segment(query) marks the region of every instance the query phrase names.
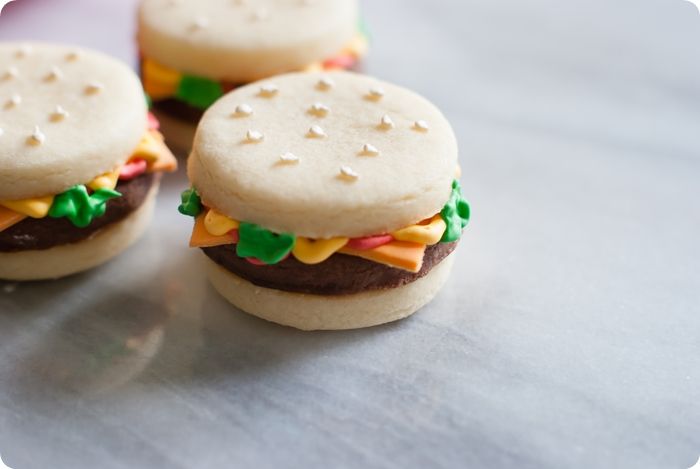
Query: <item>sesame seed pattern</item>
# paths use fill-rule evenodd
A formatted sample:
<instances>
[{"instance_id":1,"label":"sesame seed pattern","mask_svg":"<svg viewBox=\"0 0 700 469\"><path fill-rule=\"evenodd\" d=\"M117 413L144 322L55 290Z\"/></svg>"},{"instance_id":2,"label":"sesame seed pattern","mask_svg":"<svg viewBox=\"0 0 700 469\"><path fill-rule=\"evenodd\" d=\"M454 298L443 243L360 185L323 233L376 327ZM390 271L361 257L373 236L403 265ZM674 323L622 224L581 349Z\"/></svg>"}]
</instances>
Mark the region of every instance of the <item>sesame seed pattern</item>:
<instances>
[{"instance_id":1,"label":"sesame seed pattern","mask_svg":"<svg viewBox=\"0 0 700 469\"><path fill-rule=\"evenodd\" d=\"M303 135L306 139L315 140L331 139L323 126L314 123L314 118L323 118L331 122L336 121L331 113L331 106L325 102L317 101L306 107L306 120L299 116L298 124L293 118L288 125L303 125L305 120L307 126ZM335 178L351 182L357 181L360 177L360 173L353 167L357 165L363 165L367 163L353 163L353 158L382 158L382 152L374 143L366 142L358 142L358 150L354 153L348 152L347 158L340 166L336 166ZM395 122L389 114L384 114L371 127L370 132L376 132L376 138L386 146L385 138L380 135L390 130L407 132L411 130L422 133L427 132L429 128L428 124L424 119L410 120L403 116ZM236 105L232 117L254 119L255 124L262 126L257 130L249 129L245 136L245 143L260 144L262 150L269 147L270 143L265 143L265 120L269 115L265 105L261 104L258 117L252 117L253 109L249 104L241 103ZM284 88L272 83L263 83L253 92L253 96L271 98L282 94ZM290 166L299 164L301 160L293 151L282 150L284 152L271 155L277 162L272 166ZM330 77L324 76L312 83L313 91L326 93L332 91L336 84ZM358 100L366 100L371 96L377 99L386 98L386 93L381 87L374 87L358 96ZM332 93L326 97L336 107L340 106L338 111L342 118L343 107L332 99ZM358 122L358 126L362 126L361 122L365 117ZM293 96L289 92L283 96Z\"/></svg>"},{"instance_id":2,"label":"sesame seed pattern","mask_svg":"<svg viewBox=\"0 0 700 469\"><path fill-rule=\"evenodd\" d=\"M0 119L4 132L4 140L28 146L48 146L54 131L74 133L79 130L75 126L66 127L65 122L72 117L70 110L80 117L100 112L94 108L102 101L97 97L106 91L105 86L97 77L107 76L98 64L93 77L83 75L86 69L76 67L85 53L79 49L37 46L29 44L0 48L0 60L5 66L0 69ZM75 120L79 127L85 121L79 118Z\"/></svg>"}]
</instances>

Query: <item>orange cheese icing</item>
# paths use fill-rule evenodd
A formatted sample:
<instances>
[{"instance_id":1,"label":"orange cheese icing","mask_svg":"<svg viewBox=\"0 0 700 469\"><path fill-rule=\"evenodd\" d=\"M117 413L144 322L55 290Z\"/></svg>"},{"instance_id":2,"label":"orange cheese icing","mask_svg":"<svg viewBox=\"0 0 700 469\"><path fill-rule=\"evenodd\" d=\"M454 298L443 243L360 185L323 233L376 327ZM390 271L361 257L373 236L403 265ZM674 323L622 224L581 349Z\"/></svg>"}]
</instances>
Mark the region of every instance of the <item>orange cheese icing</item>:
<instances>
[{"instance_id":1,"label":"orange cheese icing","mask_svg":"<svg viewBox=\"0 0 700 469\"><path fill-rule=\"evenodd\" d=\"M196 217L190 241L190 247L211 247L235 243L235 238L229 234L215 235L210 233L205 226L205 221L206 215L202 214Z\"/></svg>"},{"instance_id":2,"label":"orange cheese icing","mask_svg":"<svg viewBox=\"0 0 700 469\"><path fill-rule=\"evenodd\" d=\"M156 130L151 129L146 132L130 157L128 161L143 159L147 162L147 172L174 171L177 167L177 160L164 143L163 135ZM43 218L47 216L54 199L54 195L18 200L0 200L0 232L18 223L27 217L38 218ZM114 189L118 182L121 165L111 171L98 176L85 185L94 191L101 188Z\"/></svg>"},{"instance_id":3,"label":"orange cheese icing","mask_svg":"<svg viewBox=\"0 0 700 469\"><path fill-rule=\"evenodd\" d=\"M292 254L300 262L311 265L321 263L336 253L340 253L359 257L393 267L415 272L421 269L426 246L438 243L447 227L439 213L431 218L392 233L393 241L371 249L361 250L346 247L349 239L343 237L317 240L301 237L296 238ZM236 238L230 233L238 228L240 223L212 209L206 209L203 213L196 217L189 247L211 247L236 243Z\"/></svg>"}]
</instances>

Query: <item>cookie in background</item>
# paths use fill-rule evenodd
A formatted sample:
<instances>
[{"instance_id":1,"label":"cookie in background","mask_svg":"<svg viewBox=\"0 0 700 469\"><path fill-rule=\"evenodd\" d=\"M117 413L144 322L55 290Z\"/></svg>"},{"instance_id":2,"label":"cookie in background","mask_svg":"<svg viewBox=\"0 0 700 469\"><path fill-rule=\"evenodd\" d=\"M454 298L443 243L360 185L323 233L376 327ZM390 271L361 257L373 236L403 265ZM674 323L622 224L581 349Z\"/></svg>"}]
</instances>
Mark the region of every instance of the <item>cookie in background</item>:
<instances>
[{"instance_id":1,"label":"cookie in background","mask_svg":"<svg viewBox=\"0 0 700 469\"><path fill-rule=\"evenodd\" d=\"M89 269L101 264L122 252L140 237L150 222L162 172L175 170L178 163L166 146L155 118L148 113L145 96L138 78L125 64L100 53L72 46L44 43L26 43L0 42L0 279L31 280L57 278Z\"/></svg>"},{"instance_id":2,"label":"cookie in background","mask_svg":"<svg viewBox=\"0 0 700 469\"><path fill-rule=\"evenodd\" d=\"M196 125L206 109L225 93L244 84L285 72L355 69L367 50L367 35L358 17L358 2L354 0L141 0L138 16L138 39L141 55L141 74L145 89L153 104L154 111L163 124L163 130L173 150L180 156L189 153Z\"/></svg>"}]
</instances>

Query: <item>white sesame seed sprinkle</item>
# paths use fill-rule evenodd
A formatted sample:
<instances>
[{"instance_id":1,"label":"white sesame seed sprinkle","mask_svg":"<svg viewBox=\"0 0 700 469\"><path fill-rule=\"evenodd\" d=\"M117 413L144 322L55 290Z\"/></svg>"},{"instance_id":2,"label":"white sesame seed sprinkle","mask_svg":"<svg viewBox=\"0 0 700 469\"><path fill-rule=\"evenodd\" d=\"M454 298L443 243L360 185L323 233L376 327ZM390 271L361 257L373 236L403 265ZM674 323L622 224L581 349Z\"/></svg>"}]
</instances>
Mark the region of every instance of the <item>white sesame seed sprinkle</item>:
<instances>
[{"instance_id":1,"label":"white sesame seed sprinkle","mask_svg":"<svg viewBox=\"0 0 700 469\"><path fill-rule=\"evenodd\" d=\"M430 128L428 124L425 120L417 120L414 124L413 128L418 131L426 132Z\"/></svg>"},{"instance_id":2,"label":"white sesame seed sprinkle","mask_svg":"<svg viewBox=\"0 0 700 469\"><path fill-rule=\"evenodd\" d=\"M38 145L42 144L46 140L46 136L45 135L40 129L38 125L36 125L33 132L30 136L29 139L30 143L35 144L33 145Z\"/></svg>"},{"instance_id":3,"label":"white sesame seed sprinkle","mask_svg":"<svg viewBox=\"0 0 700 469\"><path fill-rule=\"evenodd\" d=\"M32 53L33 49L34 48L30 45L26 44L21 46L20 47L15 54L16 58L23 58L27 56Z\"/></svg>"},{"instance_id":4,"label":"white sesame seed sprinkle","mask_svg":"<svg viewBox=\"0 0 700 469\"><path fill-rule=\"evenodd\" d=\"M374 87L369 90L367 97L372 100L378 101L379 100L385 96L385 90L382 88L378 87Z\"/></svg>"},{"instance_id":5,"label":"white sesame seed sprinkle","mask_svg":"<svg viewBox=\"0 0 700 469\"><path fill-rule=\"evenodd\" d=\"M287 152L280 155L279 158L281 162L290 164L299 162L299 157L290 152Z\"/></svg>"},{"instance_id":6,"label":"white sesame seed sprinkle","mask_svg":"<svg viewBox=\"0 0 700 469\"><path fill-rule=\"evenodd\" d=\"M323 138L327 136L324 130L320 126L316 125L312 125L309 130L308 135L309 137L314 138Z\"/></svg>"},{"instance_id":7,"label":"white sesame seed sprinkle","mask_svg":"<svg viewBox=\"0 0 700 469\"><path fill-rule=\"evenodd\" d=\"M22 100L22 97L18 94L13 94L6 102L5 107L8 108L13 108L21 104Z\"/></svg>"},{"instance_id":8,"label":"white sesame seed sprinkle","mask_svg":"<svg viewBox=\"0 0 700 469\"><path fill-rule=\"evenodd\" d=\"M234 113L234 116L243 117L250 116L253 112L253 110L251 106L247 104L244 103L237 106Z\"/></svg>"},{"instance_id":9,"label":"white sesame seed sprinkle","mask_svg":"<svg viewBox=\"0 0 700 469\"><path fill-rule=\"evenodd\" d=\"M92 82L87 84L85 91L88 94L96 94L100 92L104 89L104 85L100 83L96 82Z\"/></svg>"},{"instance_id":10,"label":"white sesame seed sprinkle","mask_svg":"<svg viewBox=\"0 0 700 469\"><path fill-rule=\"evenodd\" d=\"M61 78L62 78L63 75L61 71L58 67L54 66L55 67L52 67L48 73L45 78L46 81L55 81Z\"/></svg>"},{"instance_id":11,"label":"white sesame seed sprinkle","mask_svg":"<svg viewBox=\"0 0 700 469\"><path fill-rule=\"evenodd\" d=\"M374 156L376 156L380 154L379 150L373 145L368 143L367 143L363 145L362 153L363 155Z\"/></svg>"},{"instance_id":12,"label":"white sesame seed sprinkle","mask_svg":"<svg viewBox=\"0 0 700 469\"><path fill-rule=\"evenodd\" d=\"M3 80L9 80L15 78L19 75L19 72L17 68L13 66L9 66L3 75Z\"/></svg>"},{"instance_id":13,"label":"white sesame seed sprinkle","mask_svg":"<svg viewBox=\"0 0 700 469\"><path fill-rule=\"evenodd\" d=\"M270 83L271 84L266 84L261 86L259 90L259 95L265 97L272 97L276 95L279 91L279 89L277 85Z\"/></svg>"},{"instance_id":14,"label":"white sesame seed sprinkle","mask_svg":"<svg viewBox=\"0 0 700 469\"><path fill-rule=\"evenodd\" d=\"M380 126L381 128L387 130L392 129L396 126L390 116L385 114L381 119Z\"/></svg>"},{"instance_id":15,"label":"white sesame seed sprinkle","mask_svg":"<svg viewBox=\"0 0 700 469\"><path fill-rule=\"evenodd\" d=\"M68 62L73 62L77 61L80 57L80 53L77 51L72 51L67 54L66 53L65 60Z\"/></svg>"},{"instance_id":16,"label":"white sesame seed sprinkle","mask_svg":"<svg viewBox=\"0 0 700 469\"><path fill-rule=\"evenodd\" d=\"M63 120L68 117L69 117L69 113L61 106L57 105L54 110L51 114L51 120L55 122Z\"/></svg>"},{"instance_id":17,"label":"white sesame seed sprinkle","mask_svg":"<svg viewBox=\"0 0 700 469\"><path fill-rule=\"evenodd\" d=\"M330 111L330 107L320 102L317 102L312 105L310 109L310 113L320 117L323 117L327 115Z\"/></svg>"},{"instance_id":18,"label":"white sesame seed sprinkle","mask_svg":"<svg viewBox=\"0 0 700 469\"><path fill-rule=\"evenodd\" d=\"M348 166L341 166L340 168L339 175L347 179L354 180L355 180L359 178L359 174L350 167Z\"/></svg>"},{"instance_id":19,"label":"white sesame seed sprinkle","mask_svg":"<svg viewBox=\"0 0 700 469\"><path fill-rule=\"evenodd\" d=\"M246 134L246 140L251 143L258 143L263 141L264 137L263 133L260 132L255 130L248 130Z\"/></svg>"},{"instance_id":20,"label":"white sesame seed sprinkle","mask_svg":"<svg viewBox=\"0 0 700 469\"><path fill-rule=\"evenodd\" d=\"M328 77L321 77L318 82L317 84L317 88L323 91L326 91L331 89L335 86L335 82L331 79Z\"/></svg>"}]
</instances>

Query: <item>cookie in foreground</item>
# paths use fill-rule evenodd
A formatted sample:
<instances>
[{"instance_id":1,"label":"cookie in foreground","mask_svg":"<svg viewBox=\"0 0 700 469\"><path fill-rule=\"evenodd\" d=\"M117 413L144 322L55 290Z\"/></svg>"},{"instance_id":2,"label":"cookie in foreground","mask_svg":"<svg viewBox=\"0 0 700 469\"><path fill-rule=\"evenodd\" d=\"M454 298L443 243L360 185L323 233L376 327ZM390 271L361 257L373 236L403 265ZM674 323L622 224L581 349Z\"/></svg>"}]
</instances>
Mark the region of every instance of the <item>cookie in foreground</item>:
<instances>
[{"instance_id":1,"label":"cookie in foreground","mask_svg":"<svg viewBox=\"0 0 700 469\"><path fill-rule=\"evenodd\" d=\"M206 112L198 128L187 170L193 186L182 194L181 213L195 217L190 246L202 248L207 258L209 276L215 288L230 302L247 312L274 322L306 330L360 328L405 318L431 300L447 280L454 257L454 250L469 219L469 209L457 180L458 152L455 136L447 120L434 105L411 91L372 78L348 72L287 74L239 88L218 101ZM264 91L273 86L278 91L272 96Z\"/></svg>"},{"instance_id":2,"label":"cookie in foreground","mask_svg":"<svg viewBox=\"0 0 700 469\"><path fill-rule=\"evenodd\" d=\"M236 87L281 73L306 70L355 69L366 52L368 43L366 31L358 18L358 0L323 0L317 1L275 0L261 1L205 0L189 1L167 0L141 0L138 19L138 40L141 53L141 74L146 91L153 102L154 111L163 124L165 135L177 151L187 153L191 147L195 128L204 111L222 95Z\"/></svg>"},{"instance_id":3,"label":"cookie in foreground","mask_svg":"<svg viewBox=\"0 0 700 469\"><path fill-rule=\"evenodd\" d=\"M143 90L137 76L125 65L98 52L59 44L4 42L0 47L0 279L31 280L56 278L90 269L117 255L139 238L150 221L162 171L174 171L178 163L165 145L156 120L148 114Z\"/></svg>"}]
</instances>

